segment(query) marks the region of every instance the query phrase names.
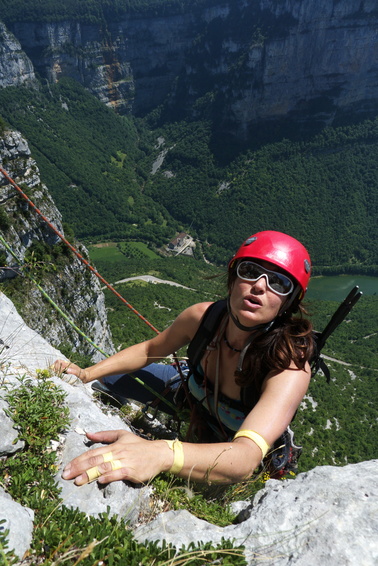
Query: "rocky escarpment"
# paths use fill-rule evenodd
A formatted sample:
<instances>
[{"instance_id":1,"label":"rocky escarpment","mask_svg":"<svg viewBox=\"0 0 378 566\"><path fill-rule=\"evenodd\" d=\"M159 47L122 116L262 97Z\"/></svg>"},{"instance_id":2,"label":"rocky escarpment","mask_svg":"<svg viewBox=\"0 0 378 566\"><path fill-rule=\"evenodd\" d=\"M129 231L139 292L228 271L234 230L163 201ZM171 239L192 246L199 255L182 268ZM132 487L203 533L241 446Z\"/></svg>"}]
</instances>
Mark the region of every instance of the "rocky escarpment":
<instances>
[{"instance_id":1,"label":"rocky escarpment","mask_svg":"<svg viewBox=\"0 0 378 566\"><path fill-rule=\"evenodd\" d=\"M297 127L306 122L324 125L336 123L349 113L367 114L377 108L378 64L376 34L378 15L375 0L318 0L252 0L228 1L194 10L189 4L181 13L147 16L125 15L114 21L91 25L73 21L42 23L17 21L10 27L40 75L54 81L66 75L76 78L106 103L123 112L145 113L168 99L172 111L187 112L192 116L216 116L218 126L243 138L253 137L254 125L274 121L291 122Z\"/></svg>"},{"instance_id":2,"label":"rocky escarpment","mask_svg":"<svg viewBox=\"0 0 378 566\"><path fill-rule=\"evenodd\" d=\"M269 480L264 488L253 499L232 504L236 519L233 524L221 527L197 518L185 510L159 513L151 523L153 508L159 509L158 501L152 499L153 486L137 487L125 482L115 482L105 487L94 482L78 489L72 482L60 479L63 466L74 457L88 449L85 443L84 431L129 429L119 415L105 414L99 402L93 399L90 386L78 382L70 384L52 376L51 386L65 390L65 402L70 411L71 425L51 447L56 453L59 470L55 478L62 490L61 497L64 506L77 508L94 518L105 512L127 519L137 541L142 544L148 541L167 542L180 549L183 545L207 543L222 544L222 540L232 540L234 545L243 547L247 565L292 566L305 566L318 564L324 566L376 566L378 558L378 490L377 483L378 461L374 460L340 467L327 466L317 467L290 480ZM30 388L38 384L34 370L43 368L61 355L40 336L25 325L11 302L0 293L0 320L7 320L7 324L0 326L1 355L0 374L1 391L0 402L0 422L1 426L0 455L5 459L24 449L11 420L4 411L7 407L6 393L20 387L20 377L26 373L29 377ZM3 529L9 530L8 540L9 548L20 558L27 552L32 540L34 511L21 505L0 487L0 519ZM93 543L93 533L89 530L87 539L79 539L85 544ZM51 552L59 558L58 549L50 548ZM3 482L8 486L12 479L9 475Z\"/></svg>"},{"instance_id":3,"label":"rocky escarpment","mask_svg":"<svg viewBox=\"0 0 378 566\"><path fill-rule=\"evenodd\" d=\"M22 49L19 42L6 28L4 24L0 21L0 83L1 87L16 86L24 85L25 86L35 86L37 83L32 62Z\"/></svg>"},{"instance_id":4,"label":"rocky escarpment","mask_svg":"<svg viewBox=\"0 0 378 566\"><path fill-rule=\"evenodd\" d=\"M0 242L0 282L6 282L3 286L4 292L12 295L18 303L24 318L32 328L36 329L54 345L65 345L80 353L92 356L95 361L104 356L78 334L62 315L46 301L41 289L57 304L66 316L70 319L102 349L108 353L114 352L110 331L108 327L103 293L99 281L61 241L59 237L25 200L17 192L0 172L0 232L4 242ZM40 211L52 224L57 231L64 235L61 214L57 209L46 187L41 181L37 164L33 159L27 143L17 131L6 131L0 138L0 165L24 191ZM79 244L79 251L87 257L86 249ZM41 288L35 285L26 275L31 275Z\"/></svg>"}]
</instances>

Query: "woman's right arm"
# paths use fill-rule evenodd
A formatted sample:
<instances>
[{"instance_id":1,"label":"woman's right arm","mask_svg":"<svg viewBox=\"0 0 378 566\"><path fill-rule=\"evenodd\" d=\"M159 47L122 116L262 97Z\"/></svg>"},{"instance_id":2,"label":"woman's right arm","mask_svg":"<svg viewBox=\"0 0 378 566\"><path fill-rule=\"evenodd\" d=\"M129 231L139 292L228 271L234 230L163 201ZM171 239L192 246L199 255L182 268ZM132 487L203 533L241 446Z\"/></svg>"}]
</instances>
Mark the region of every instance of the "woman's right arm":
<instances>
[{"instance_id":1,"label":"woman's right arm","mask_svg":"<svg viewBox=\"0 0 378 566\"><path fill-rule=\"evenodd\" d=\"M162 332L151 339L129 347L99 362L92 366L82 369L75 364L61 360L57 360L54 365L54 369L58 372L63 372L77 376L82 381L86 383L112 375L129 373L137 370L151 363L166 357L176 351L190 342L198 328L201 319L204 313L211 303L198 303L184 310L167 329Z\"/></svg>"}]
</instances>

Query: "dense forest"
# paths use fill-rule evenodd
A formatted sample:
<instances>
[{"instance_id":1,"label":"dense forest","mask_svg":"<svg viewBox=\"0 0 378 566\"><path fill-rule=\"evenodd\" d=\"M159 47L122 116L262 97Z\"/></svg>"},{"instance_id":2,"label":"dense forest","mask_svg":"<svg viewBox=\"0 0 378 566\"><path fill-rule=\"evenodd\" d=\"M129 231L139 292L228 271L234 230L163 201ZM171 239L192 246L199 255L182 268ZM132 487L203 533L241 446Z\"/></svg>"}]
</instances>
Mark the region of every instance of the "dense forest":
<instances>
[{"instance_id":1,"label":"dense forest","mask_svg":"<svg viewBox=\"0 0 378 566\"><path fill-rule=\"evenodd\" d=\"M63 79L56 84L42 87L37 91L24 88L7 88L0 91L1 117L11 126L21 131L28 140L42 175L66 221L71 224L78 238L86 242L137 239L157 248L165 245L181 230L187 231L198 240L197 253L218 264L227 261L241 241L254 232L264 229L287 231L302 241L310 250L316 271L375 273L377 260L378 119L365 121L348 127L330 128L304 142L284 140L241 153L229 163L218 161L212 149L211 125L205 121L167 123L157 128L155 112L142 119L119 117L71 79Z\"/></svg>"}]
</instances>

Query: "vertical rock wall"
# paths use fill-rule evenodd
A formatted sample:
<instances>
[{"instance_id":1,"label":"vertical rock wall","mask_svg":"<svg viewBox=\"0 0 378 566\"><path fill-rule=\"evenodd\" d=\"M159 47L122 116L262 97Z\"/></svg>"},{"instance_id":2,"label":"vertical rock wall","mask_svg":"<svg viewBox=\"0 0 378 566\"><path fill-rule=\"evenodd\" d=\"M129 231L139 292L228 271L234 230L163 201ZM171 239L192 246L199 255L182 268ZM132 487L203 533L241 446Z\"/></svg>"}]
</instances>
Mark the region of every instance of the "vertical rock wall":
<instances>
[{"instance_id":1,"label":"vertical rock wall","mask_svg":"<svg viewBox=\"0 0 378 566\"><path fill-rule=\"evenodd\" d=\"M9 183L5 177L0 174L0 233L19 261L18 262L0 241L0 281L9 282L3 286L4 293L16 294L19 309L26 322L57 347L64 344L81 353L90 355L93 360L102 359L103 355L78 334L72 327L45 299L38 288L23 274L22 267L26 268L43 289L63 311L91 340L107 353L112 353L114 349L108 325L103 293L99 281L61 241L57 235ZM36 162L32 159L27 142L18 132L8 131L0 139L0 164L4 169L27 194L31 200L60 233L64 234L61 215L49 193L47 187L41 183ZM85 248L81 244L76 244L81 254L87 255Z\"/></svg>"}]
</instances>

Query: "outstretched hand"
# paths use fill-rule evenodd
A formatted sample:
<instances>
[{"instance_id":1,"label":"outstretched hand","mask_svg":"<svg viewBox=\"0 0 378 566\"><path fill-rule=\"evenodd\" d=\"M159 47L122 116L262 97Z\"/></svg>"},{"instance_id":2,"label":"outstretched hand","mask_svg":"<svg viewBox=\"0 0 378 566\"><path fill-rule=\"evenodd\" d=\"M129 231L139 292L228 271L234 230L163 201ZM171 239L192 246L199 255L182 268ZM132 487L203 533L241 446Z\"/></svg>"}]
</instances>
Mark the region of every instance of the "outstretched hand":
<instances>
[{"instance_id":1,"label":"outstretched hand","mask_svg":"<svg viewBox=\"0 0 378 566\"><path fill-rule=\"evenodd\" d=\"M63 471L62 477L67 480L74 479L74 483L79 486L95 480L104 484L119 480L126 480L136 483L146 483L161 472L169 470L172 464L173 455L167 444L161 440L155 441L145 440L130 432L122 430L115 431L105 431L94 433L87 433L88 439L94 442L107 444L107 446L89 450L69 463Z\"/></svg>"},{"instance_id":2,"label":"outstretched hand","mask_svg":"<svg viewBox=\"0 0 378 566\"><path fill-rule=\"evenodd\" d=\"M57 375L64 374L68 374L73 375L80 379L83 383L87 383L89 381L89 376L86 370L82 369L74 363L68 361L62 360L56 360L53 365L53 369L59 374Z\"/></svg>"}]
</instances>

